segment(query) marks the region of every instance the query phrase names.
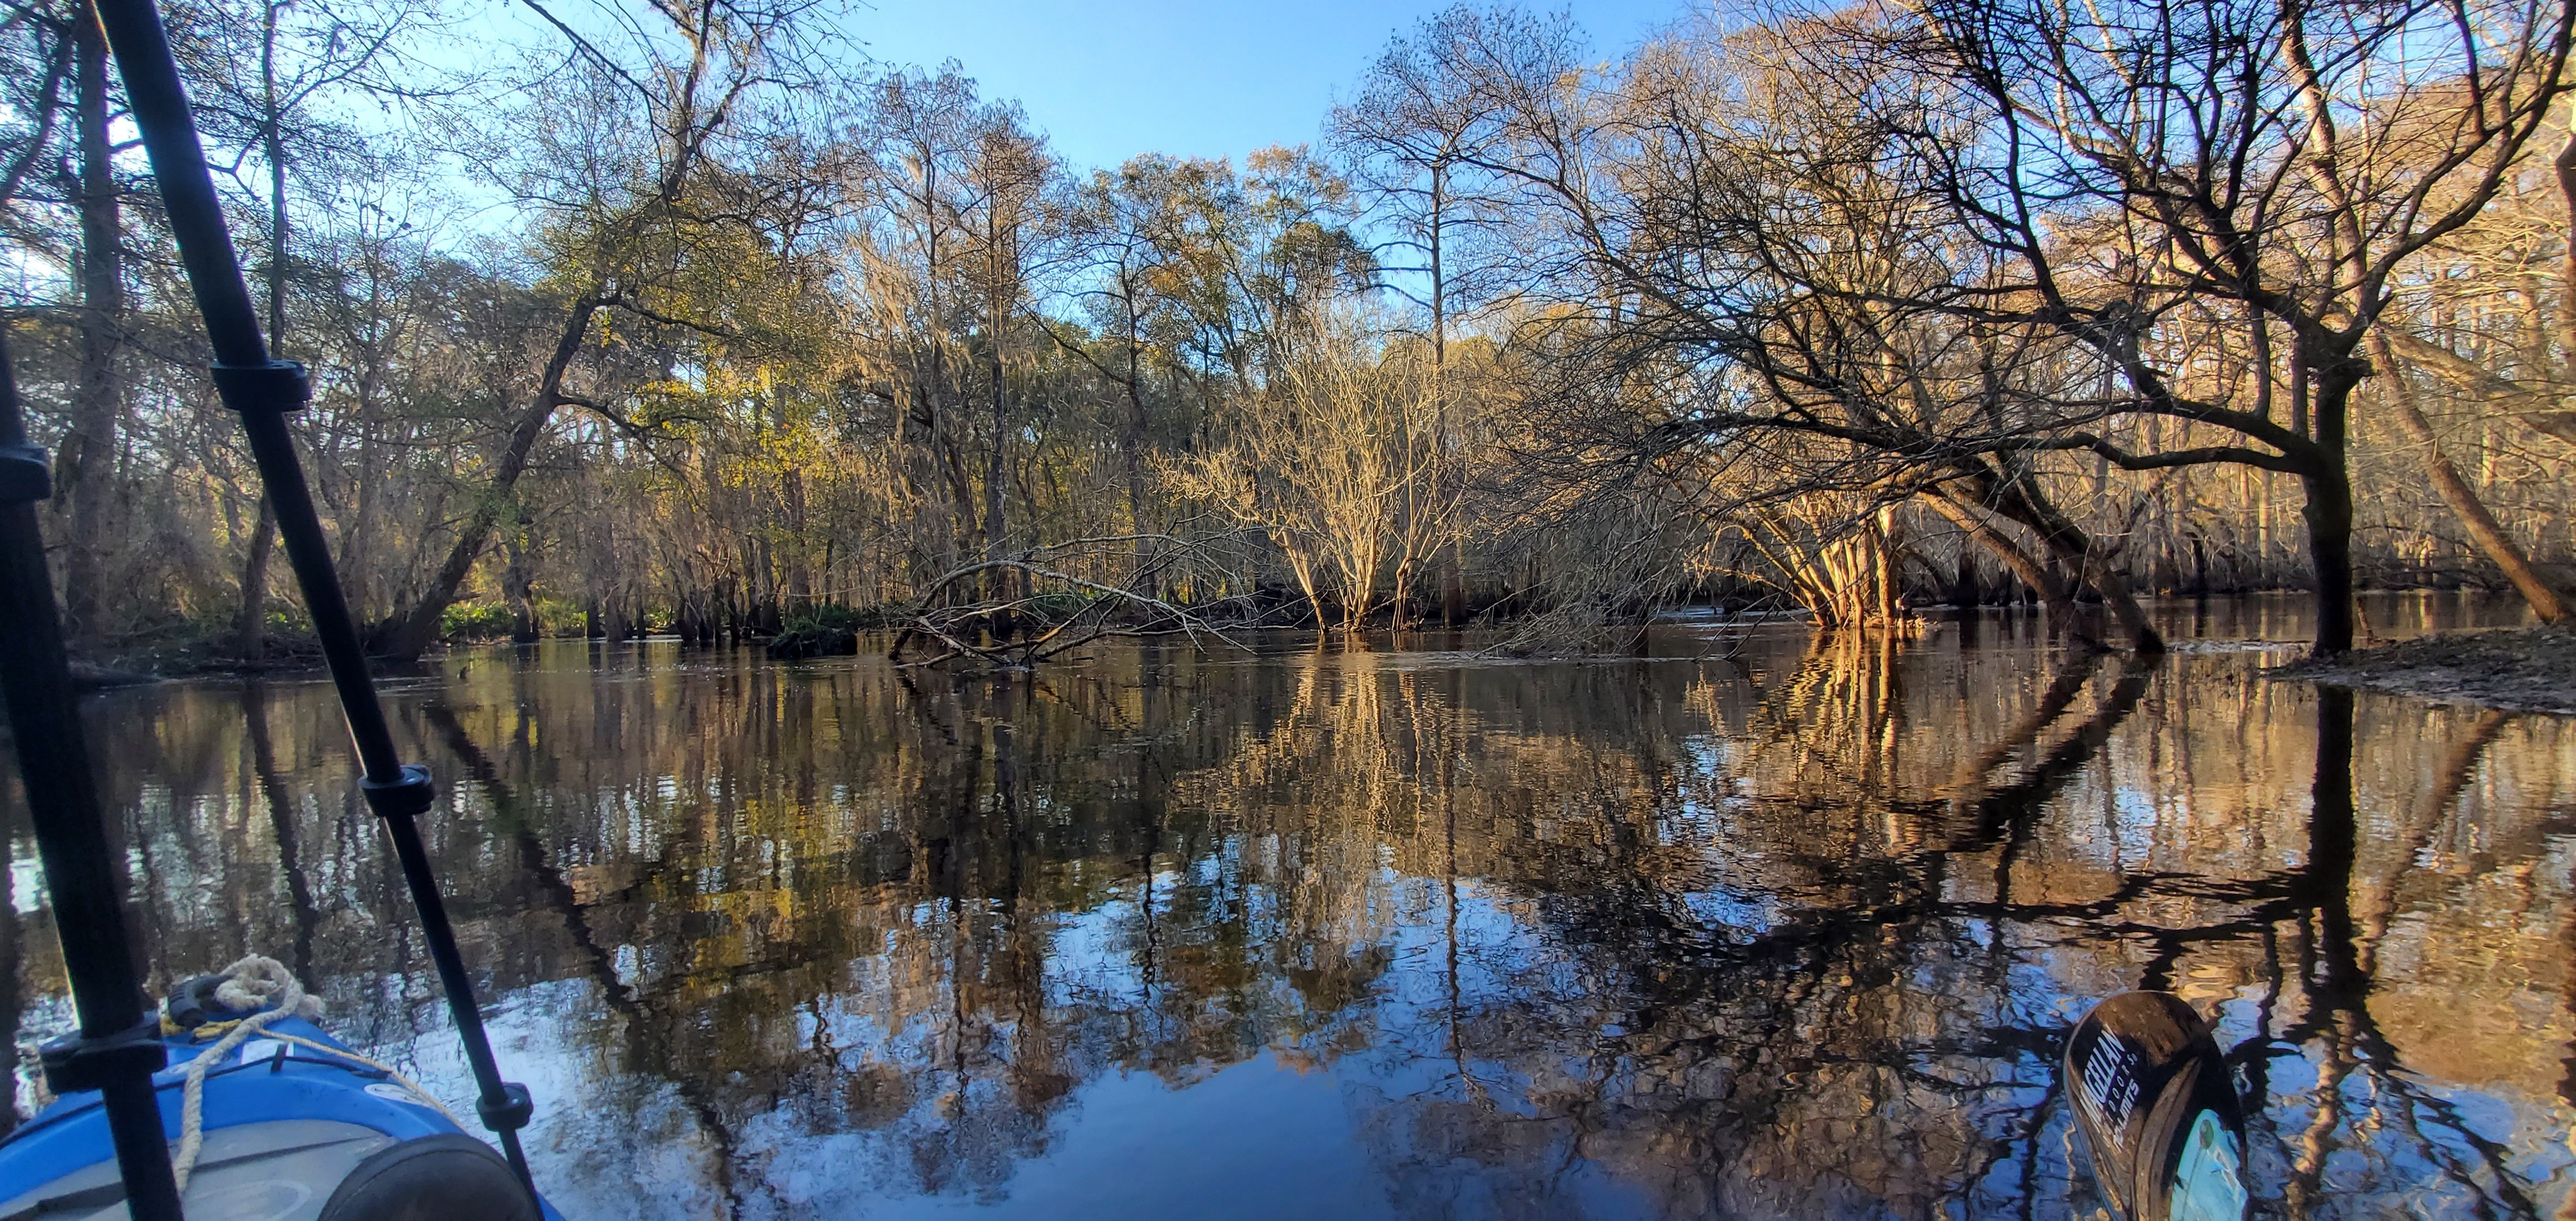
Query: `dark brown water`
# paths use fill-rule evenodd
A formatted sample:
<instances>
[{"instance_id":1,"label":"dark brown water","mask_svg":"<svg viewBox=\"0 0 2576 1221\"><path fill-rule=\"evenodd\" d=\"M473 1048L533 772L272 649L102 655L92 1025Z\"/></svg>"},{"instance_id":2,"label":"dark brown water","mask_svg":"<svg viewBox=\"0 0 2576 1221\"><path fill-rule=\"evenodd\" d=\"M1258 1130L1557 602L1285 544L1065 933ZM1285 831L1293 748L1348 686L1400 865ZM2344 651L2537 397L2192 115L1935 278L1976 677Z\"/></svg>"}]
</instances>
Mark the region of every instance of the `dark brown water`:
<instances>
[{"instance_id":1,"label":"dark brown water","mask_svg":"<svg viewBox=\"0 0 2576 1221\"><path fill-rule=\"evenodd\" d=\"M390 683L396 732L447 786L429 826L508 1073L535 1089L537 1177L572 1217L2069 1217L2099 1208L2052 1077L2060 1035L2090 1001L2128 986L2168 987L2216 1010L2253 1117L2250 1177L2271 1216L2569 1217L2576 1172L2576 725L2265 679L2288 650L2194 642L2150 669L2070 656L2011 620L1892 646L1811 643L1801 628L1678 624L1655 638L1663 659L1544 663L1470 657L1435 636L1368 653L1123 647L1034 676L959 681L860 659L777 667L748 654L566 644L453 656L431 676ZM407 1063L455 1104L470 1094L395 876L361 806L326 685L175 684L95 701L156 965L185 974L258 950L289 961L330 1000L346 1037ZM23 1045L64 1021L59 968L23 831L12 842ZM2163 608L2210 642L2299 636L2294 600ZM2512 616L2444 601L2376 605L2381 631Z\"/></svg>"}]
</instances>

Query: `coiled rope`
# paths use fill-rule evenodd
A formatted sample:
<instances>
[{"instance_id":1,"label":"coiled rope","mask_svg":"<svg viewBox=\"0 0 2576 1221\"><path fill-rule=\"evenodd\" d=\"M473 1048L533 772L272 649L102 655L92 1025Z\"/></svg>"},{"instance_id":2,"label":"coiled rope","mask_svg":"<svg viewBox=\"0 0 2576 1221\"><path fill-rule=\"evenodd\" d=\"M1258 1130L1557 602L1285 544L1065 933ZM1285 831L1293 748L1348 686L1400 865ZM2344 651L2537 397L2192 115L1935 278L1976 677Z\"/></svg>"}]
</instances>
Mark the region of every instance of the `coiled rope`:
<instances>
[{"instance_id":1,"label":"coiled rope","mask_svg":"<svg viewBox=\"0 0 2576 1221\"><path fill-rule=\"evenodd\" d=\"M290 1016L318 1022L324 1011L323 1001L308 994L285 965L266 956L248 955L225 969L214 995L215 1002L232 1011L251 1011L248 1016L231 1023L219 1039L187 1064L182 1106L180 1144L171 1161L178 1188L184 1192L203 1143L202 1108L206 1074L254 1034L378 1070L456 1123L456 1117L428 1091L394 1068L362 1055L287 1032L264 1030L272 1022Z\"/></svg>"}]
</instances>

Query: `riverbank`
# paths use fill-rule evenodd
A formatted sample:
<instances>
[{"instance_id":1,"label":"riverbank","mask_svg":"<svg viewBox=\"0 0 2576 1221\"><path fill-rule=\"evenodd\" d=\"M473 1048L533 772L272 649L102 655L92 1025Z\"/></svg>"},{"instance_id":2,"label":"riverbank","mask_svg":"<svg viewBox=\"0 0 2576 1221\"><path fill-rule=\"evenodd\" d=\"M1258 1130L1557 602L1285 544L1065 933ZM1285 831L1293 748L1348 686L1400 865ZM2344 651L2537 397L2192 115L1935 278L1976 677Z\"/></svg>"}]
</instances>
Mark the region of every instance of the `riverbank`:
<instances>
[{"instance_id":1,"label":"riverbank","mask_svg":"<svg viewBox=\"0 0 2576 1221\"><path fill-rule=\"evenodd\" d=\"M2562 628L2541 627L2516 630L2441 634L2348 653L2338 657L2298 662L2275 672L2284 677L2389 692L2450 703L2468 703L2515 711L2576 716L2576 633Z\"/></svg>"}]
</instances>

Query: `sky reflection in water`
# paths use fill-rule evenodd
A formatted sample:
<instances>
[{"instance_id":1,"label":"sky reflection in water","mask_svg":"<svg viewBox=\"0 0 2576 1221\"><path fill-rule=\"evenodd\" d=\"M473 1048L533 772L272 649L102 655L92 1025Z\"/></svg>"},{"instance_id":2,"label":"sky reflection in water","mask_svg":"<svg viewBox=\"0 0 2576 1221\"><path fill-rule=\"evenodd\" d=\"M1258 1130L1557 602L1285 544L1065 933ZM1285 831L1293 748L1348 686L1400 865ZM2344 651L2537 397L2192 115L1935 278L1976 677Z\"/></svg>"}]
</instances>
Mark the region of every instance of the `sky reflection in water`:
<instances>
[{"instance_id":1,"label":"sky reflection in water","mask_svg":"<svg viewBox=\"0 0 2576 1221\"><path fill-rule=\"evenodd\" d=\"M1683 625L1656 638L1663 659L1542 665L1431 651L1230 656L1147 645L1011 681L900 673L871 658L775 668L747 654L564 645L470 655L393 686L396 730L447 786L429 827L506 1068L540 1100L530 1145L542 1186L577 1217L1792 1217L2063 1216L2095 1209L2051 1070L2061 1032L2091 999L2144 983L2214 1006L2256 1116L2250 1172L2271 1216L2570 1216L2576 725L2262 680L2282 651L2199 649L2146 669L2072 657L1997 619L1895 647L1811 643L1788 626L1746 636ZM330 1000L346 1036L409 1061L452 1102L471 1093L393 873L347 783L346 742L325 684L175 685L95 701L157 965L188 973L257 949L287 959ZM23 1042L64 1019L59 968L20 830L12 875ZM2294 603L2167 608L2175 627L2215 638L2296 635Z\"/></svg>"}]
</instances>

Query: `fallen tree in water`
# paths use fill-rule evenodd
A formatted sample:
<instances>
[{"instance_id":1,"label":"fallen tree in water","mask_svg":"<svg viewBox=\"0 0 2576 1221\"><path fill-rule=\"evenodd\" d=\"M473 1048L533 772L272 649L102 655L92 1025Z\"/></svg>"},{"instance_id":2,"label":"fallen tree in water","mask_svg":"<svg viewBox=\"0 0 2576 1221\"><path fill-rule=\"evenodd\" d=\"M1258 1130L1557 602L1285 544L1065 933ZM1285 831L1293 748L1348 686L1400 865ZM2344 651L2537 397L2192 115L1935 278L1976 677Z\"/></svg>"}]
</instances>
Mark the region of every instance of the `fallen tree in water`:
<instances>
[{"instance_id":1,"label":"fallen tree in water","mask_svg":"<svg viewBox=\"0 0 2576 1221\"><path fill-rule=\"evenodd\" d=\"M1236 533L1195 540L1167 534L1129 534L1086 538L1033 547L1018 554L961 565L930 582L901 621L887 657L896 663L933 666L964 658L1004 667L1029 667L1104 638L1180 635L1246 648L1228 632L1260 624L1259 600L1230 575L1244 566L1230 553L1248 540ZM1080 575L1128 570L1123 582ZM1204 586L1220 592L1205 600L1187 596ZM909 664L904 657L917 644L927 655ZM1187 591L1175 597L1162 596L1162 590Z\"/></svg>"}]
</instances>

